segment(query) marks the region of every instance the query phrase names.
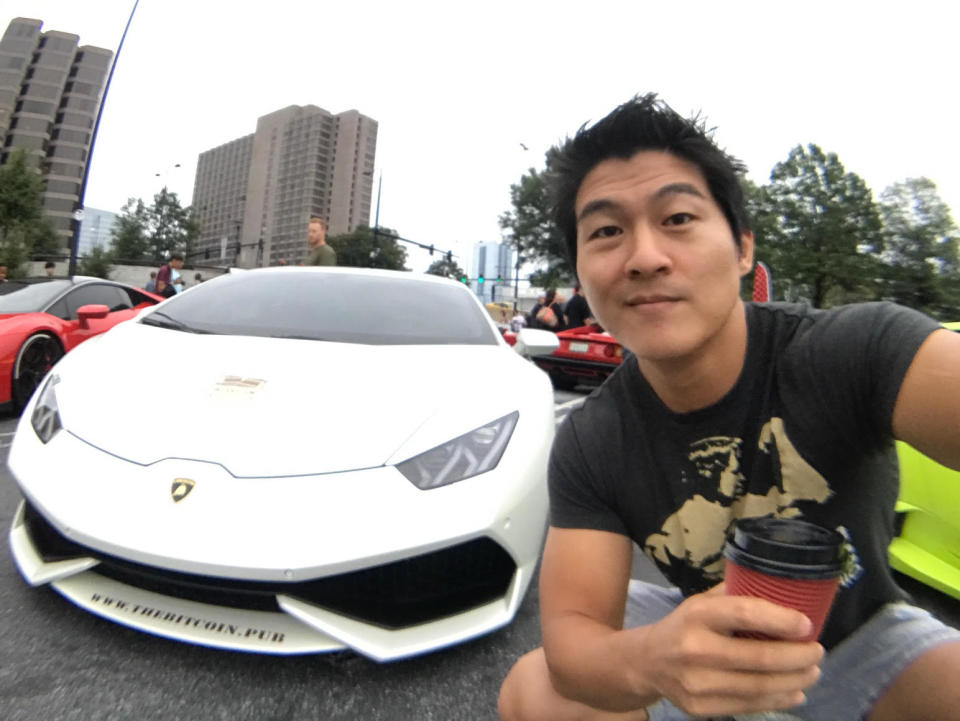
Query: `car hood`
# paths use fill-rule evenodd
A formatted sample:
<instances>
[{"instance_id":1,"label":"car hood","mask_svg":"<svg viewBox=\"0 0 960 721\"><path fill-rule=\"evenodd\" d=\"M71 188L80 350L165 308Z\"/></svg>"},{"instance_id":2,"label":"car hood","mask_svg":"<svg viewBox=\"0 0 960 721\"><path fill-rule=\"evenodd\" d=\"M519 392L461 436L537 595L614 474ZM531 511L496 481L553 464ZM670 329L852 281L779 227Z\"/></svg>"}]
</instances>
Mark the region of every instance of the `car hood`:
<instances>
[{"instance_id":1,"label":"car hood","mask_svg":"<svg viewBox=\"0 0 960 721\"><path fill-rule=\"evenodd\" d=\"M174 457L218 463L235 476L253 477L331 473L378 466L407 458L515 410L534 390L549 393L547 376L505 346L375 346L314 341L189 334L128 322L101 336L97 344L86 344L64 358L58 368L57 399L64 428L85 441L116 456L144 465Z\"/></svg>"}]
</instances>

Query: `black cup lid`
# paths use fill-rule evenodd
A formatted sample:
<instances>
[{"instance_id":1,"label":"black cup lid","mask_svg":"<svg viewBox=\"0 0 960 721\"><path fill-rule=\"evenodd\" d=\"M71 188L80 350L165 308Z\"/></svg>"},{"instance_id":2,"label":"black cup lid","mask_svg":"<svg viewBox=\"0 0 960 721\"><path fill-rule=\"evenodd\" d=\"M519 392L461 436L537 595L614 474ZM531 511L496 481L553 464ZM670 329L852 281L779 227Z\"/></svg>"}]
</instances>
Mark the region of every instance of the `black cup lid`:
<instances>
[{"instance_id":1,"label":"black cup lid","mask_svg":"<svg viewBox=\"0 0 960 721\"><path fill-rule=\"evenodd\" d=\"M725 555L741 565L762 567L766 572L771 572L771 566L784 565L784 571L796 571L799 567L818 568L825 572L839 572L843 564L842 553L844 538L839 532L827 529L805 521L764 517L737 520L733 536Z\"/></svg>"}]
</instances>

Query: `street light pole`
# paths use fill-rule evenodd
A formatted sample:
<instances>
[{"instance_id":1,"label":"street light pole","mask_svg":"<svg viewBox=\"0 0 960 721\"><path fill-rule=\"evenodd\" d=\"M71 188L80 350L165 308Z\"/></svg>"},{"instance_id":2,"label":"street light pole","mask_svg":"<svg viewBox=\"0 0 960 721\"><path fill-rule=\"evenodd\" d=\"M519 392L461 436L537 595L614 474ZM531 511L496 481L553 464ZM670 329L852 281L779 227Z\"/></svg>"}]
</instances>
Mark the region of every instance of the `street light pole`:
<instances>
[{"instance_id":1,"label":"street light pole","mask_svg":"<svg viewBox=\"0 0 960 721\"><path fill-rule=\"evenodd\" d=\"M378 240L379 219L380 203L382 187L382 170L379 175L378 186L377 200L375 216L374 239L375 246Z\"/></svg>"},{"instance_id":2,"label":"street light pole","mask_svg":"<svg viewBox=\"0 0 960 721\"><path fill-rule=\"evenodd\" d=\"M135 1L112 61L109 73L104 88L95 122L91 134L90 146L88 150L77 202L73 214L73 229L68 266L68 276L72 277L76 274L80 236L83 213L85 193L94 146L98 129L110 84L125 39L136 10L139 0Z\"/></svg>"},{"instance_id":3,"label":"street light pole","mask_svg":"<svg viewBox=\"0 0 960 721\"><path fill-rule=\"evenodd\" d=\"M521 255L519 241L516 244L516 256L514 282L514 312L518 312L518 289L519 281L520 259Z\"/></svg>"}]
</instances>

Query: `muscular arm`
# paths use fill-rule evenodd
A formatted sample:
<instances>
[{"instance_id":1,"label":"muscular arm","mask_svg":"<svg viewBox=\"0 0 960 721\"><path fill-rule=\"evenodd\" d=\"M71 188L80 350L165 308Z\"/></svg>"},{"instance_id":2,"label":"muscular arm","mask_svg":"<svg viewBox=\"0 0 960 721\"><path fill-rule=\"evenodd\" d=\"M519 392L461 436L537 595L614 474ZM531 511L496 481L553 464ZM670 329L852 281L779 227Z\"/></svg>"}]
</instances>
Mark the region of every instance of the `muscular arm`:
<instances>
[{"instance_id":1,"label":"muscular arm","mask_svg":"<svg viewBox=\"0 0 960 721\"><path fill-rule=\"evenodd\" d=\"M540 603L543 645L554 686L563 695L595 706L619 710L642 707L656 698L655 694L644 697L633 691L628 665L623 663L622 634L616 633L622 626L632 558L632 544L627 537L611 532L582 529L563 529L551 527L548 533L540 573Z\"/></svg>"},{"instance_id":2,"label":"muscular arm","mask_svg":"<svg viewBox=\"0 0 960 721\"><path fill-rule=\"evenodd\" d=\"M584 529L549 529L540 575L540 597L543 644L552 684L559 694L597 708L616 711L644 708L664 696L689 713L712 715L786 708L802 701L801 690L815 681L822 649L818 644L733 638L733 630L750 630L785 639L801 637L809 631L809 620L798 612L757 599L723 596L721 589L691 597L660 622L631 629L621 630L632 554L631 541L620 534Z\"/></svg>"},{"instance_id":3,"label":"muscular arm","mask_svg":"<svg viewBox=\"0 0 960 721\"><path fill-rule=\"evenodd\" d=\"M919 348L902 382L893 413L893 430L895 437L908 443L940 463L956 470L960 470L960 334L944 329L933 332Z\"/></svg>"}]
</instances>

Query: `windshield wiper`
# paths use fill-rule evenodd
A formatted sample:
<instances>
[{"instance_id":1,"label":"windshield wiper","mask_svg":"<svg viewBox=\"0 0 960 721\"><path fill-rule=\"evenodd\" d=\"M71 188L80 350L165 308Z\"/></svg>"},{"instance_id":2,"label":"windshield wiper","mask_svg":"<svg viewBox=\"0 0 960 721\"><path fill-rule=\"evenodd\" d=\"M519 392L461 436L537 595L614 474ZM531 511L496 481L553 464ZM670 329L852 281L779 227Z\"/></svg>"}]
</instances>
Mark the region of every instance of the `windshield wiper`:
<instances>
[{"instance_id":1,"label":"windshield wiper","mask_svg":"<svg viewBox=\"0 0 960 721\"><path fill-rule=\"evenodd\" d=\"M210 331L198 329L190 326L176 319L161 311L156 311L143 318L140 322L144 324L191 333L204 334L209 334Z\"/></svg>"}]
</instances>

